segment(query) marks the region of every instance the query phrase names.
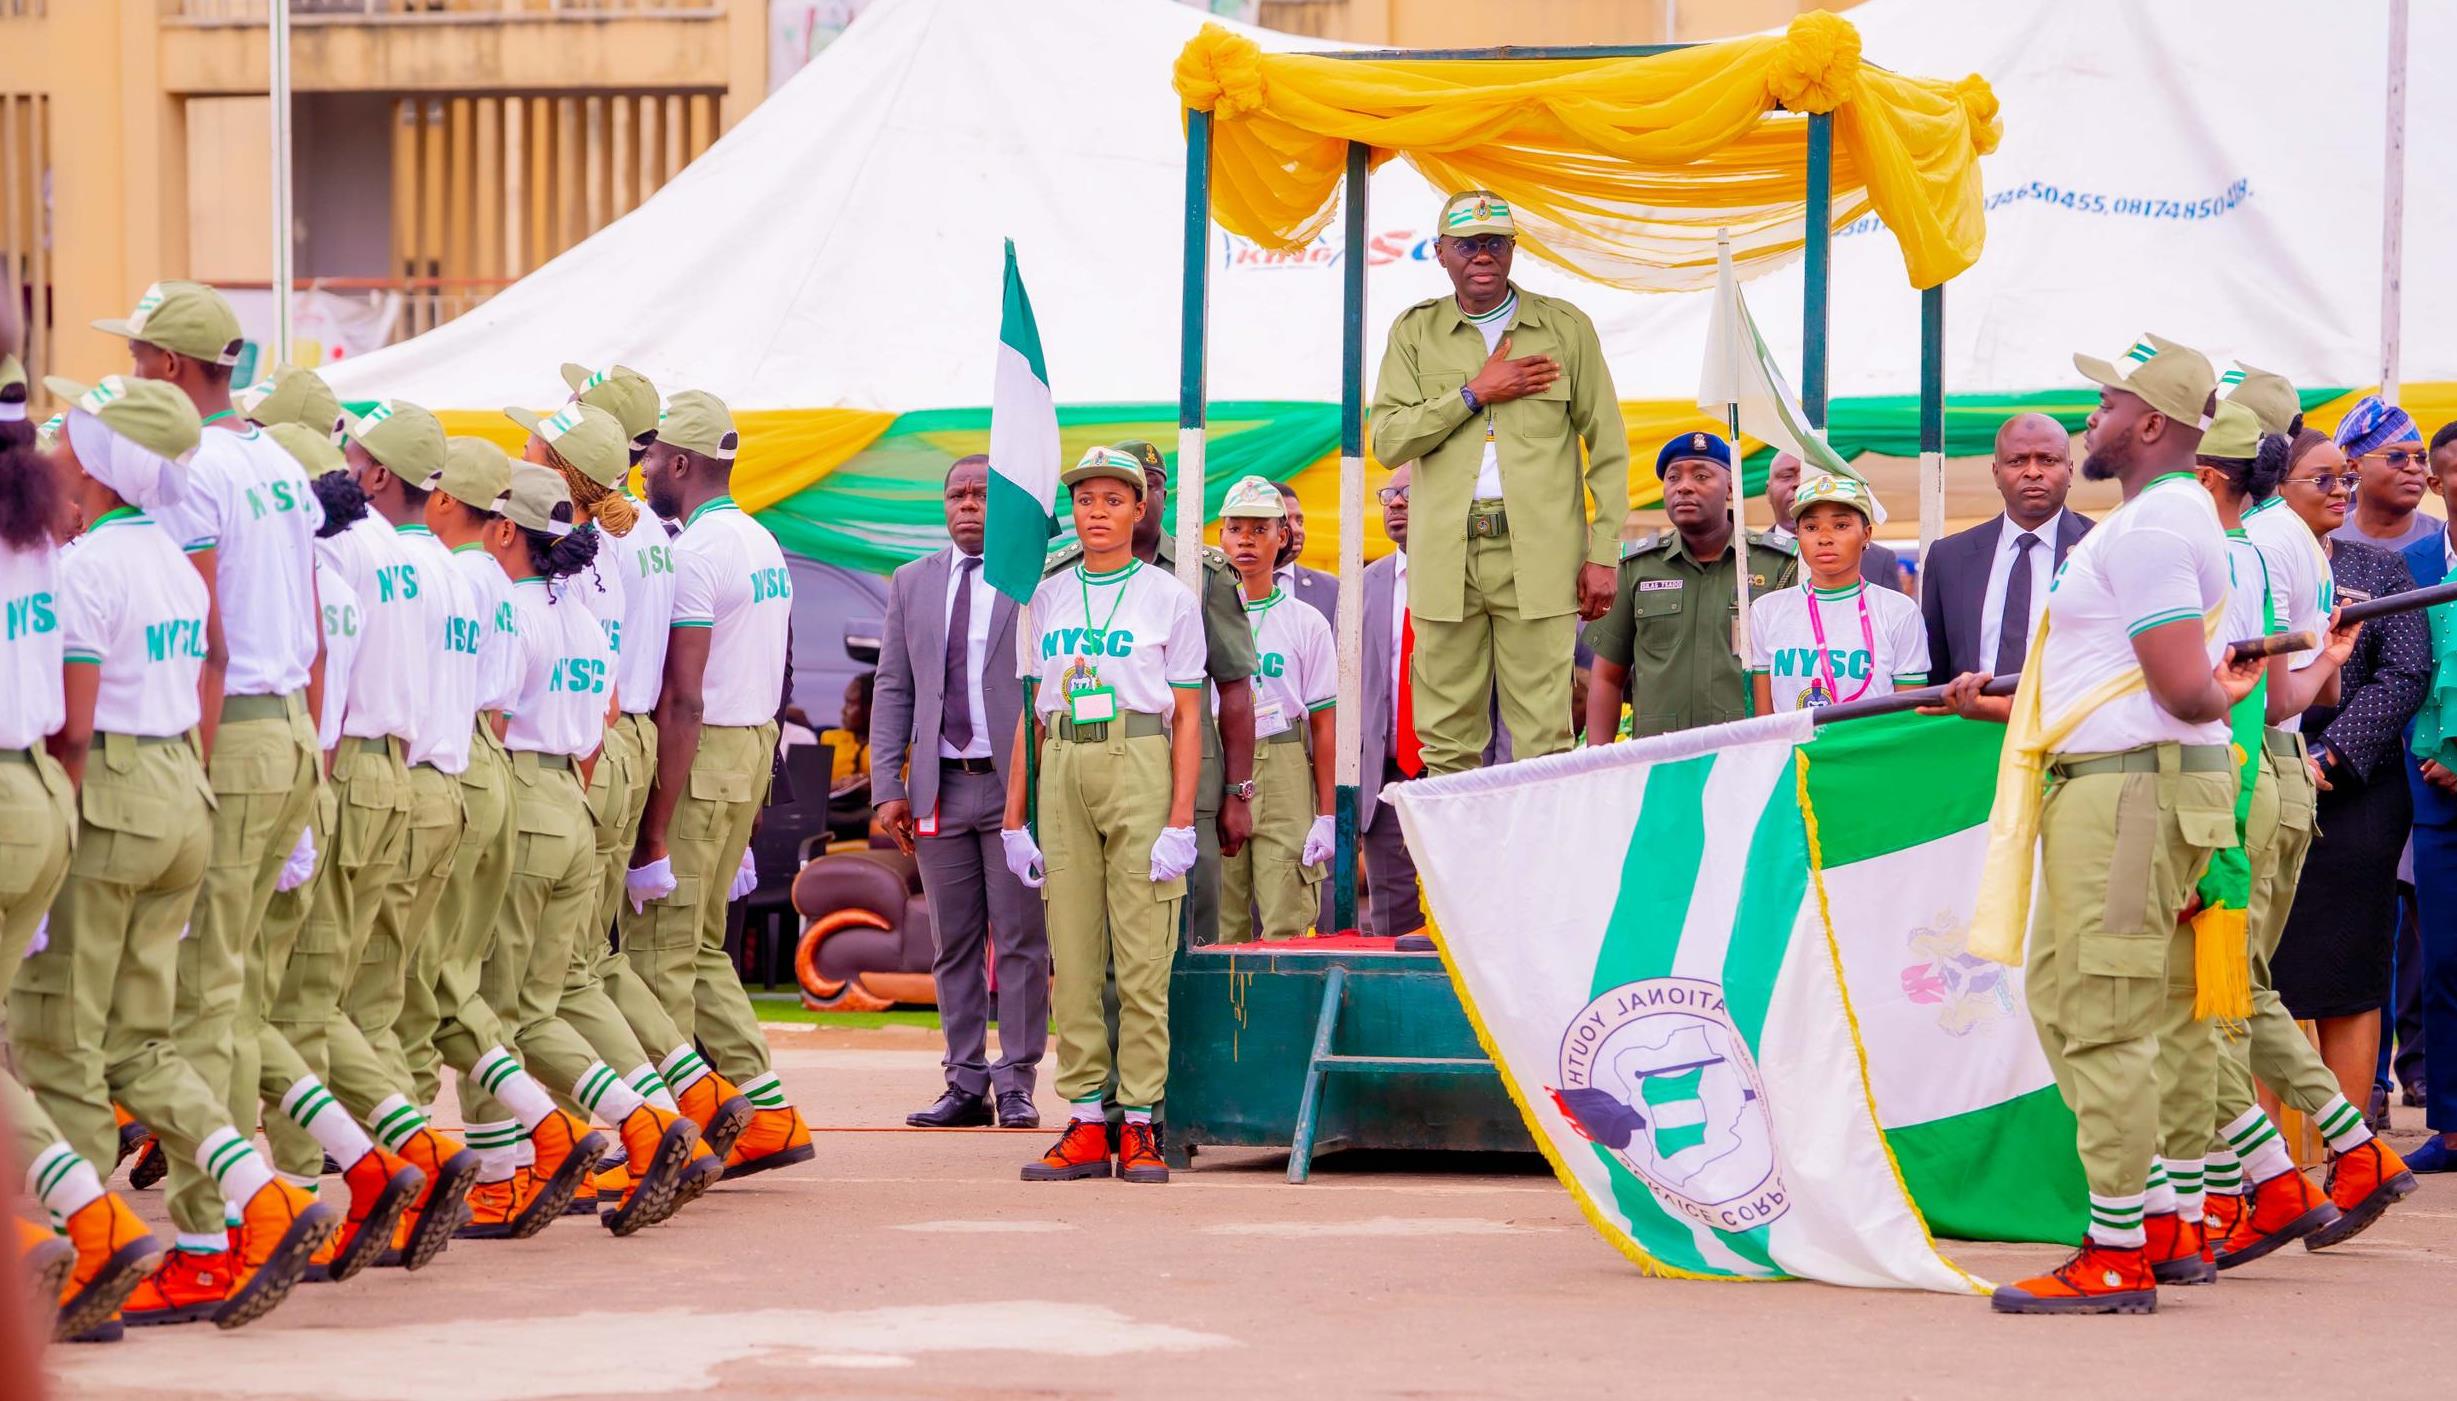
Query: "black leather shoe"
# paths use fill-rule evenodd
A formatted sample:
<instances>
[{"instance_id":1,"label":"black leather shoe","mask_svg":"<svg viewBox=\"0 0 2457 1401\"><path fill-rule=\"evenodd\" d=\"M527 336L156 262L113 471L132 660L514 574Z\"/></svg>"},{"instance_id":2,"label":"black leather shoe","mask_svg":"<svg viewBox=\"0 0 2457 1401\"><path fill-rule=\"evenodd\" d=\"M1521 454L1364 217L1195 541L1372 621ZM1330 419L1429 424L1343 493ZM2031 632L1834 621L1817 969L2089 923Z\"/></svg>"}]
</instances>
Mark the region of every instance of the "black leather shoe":
<instances>
[{"instance_id":1,"label":"black leather shoe","mask_svg":"<svg viewBox=\"0 0 2457 1401\"><path fill-rule=\"evenodd\" d=\"M993 1124L991 1106L986 1098L949 1088L931 1107L907 1116L907 1126L926 1128L980 1127Z\"/></svg>"},{"instance_id":2,"label":"black leather shoe","mask_svg":"<svg viewBox=\"0 0 2457 1401\"><path fill-rule=\"evenodd\" d=\"M1012 1090L999 1094L997 1101L997 1120L1000 1127L1032 1129L1040 1126L1040 1117L1030 1093L1022 1090Z\"/></svg>"},{"instance_id":3,"label":"black leather shoe","mask_svg":"<svg viewBox=\"0 0 2457 1401\"><path fill-rule=\"evenodd\" d=\"M1431 937L1420 933L1413 933L1397 936L1394 940L1394 951L1406 953L1425 952L1433 952L1435 947Z\"/></svg>"}]
</instances>

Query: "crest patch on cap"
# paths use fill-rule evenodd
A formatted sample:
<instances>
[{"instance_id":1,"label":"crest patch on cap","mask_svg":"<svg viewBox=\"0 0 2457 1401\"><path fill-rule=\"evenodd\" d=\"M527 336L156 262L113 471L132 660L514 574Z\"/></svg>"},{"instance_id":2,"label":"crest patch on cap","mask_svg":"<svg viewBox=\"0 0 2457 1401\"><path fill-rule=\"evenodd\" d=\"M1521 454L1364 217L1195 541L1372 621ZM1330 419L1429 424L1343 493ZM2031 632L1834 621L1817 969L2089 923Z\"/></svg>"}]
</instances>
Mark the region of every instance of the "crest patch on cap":
<instances>
[{"instance_id":1,"label":"crest patch on cap","mask_svg":"<svg viewBox=\"0 0 2457 1401\"><path fill-rule=\"evenodd\" d=\"M1692 451L1706 451L1708 446L1705 434L1692 432L1690 447Z\"/></svg>"}]
</instances>

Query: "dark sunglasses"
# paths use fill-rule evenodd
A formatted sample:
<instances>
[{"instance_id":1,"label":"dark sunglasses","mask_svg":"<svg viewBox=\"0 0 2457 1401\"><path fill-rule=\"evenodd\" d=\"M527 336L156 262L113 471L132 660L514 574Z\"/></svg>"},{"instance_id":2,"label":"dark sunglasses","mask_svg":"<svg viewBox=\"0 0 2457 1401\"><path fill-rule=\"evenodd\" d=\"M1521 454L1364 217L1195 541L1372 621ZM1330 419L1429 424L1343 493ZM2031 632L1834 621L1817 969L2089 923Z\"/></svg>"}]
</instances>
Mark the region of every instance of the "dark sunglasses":
<instances>
[{"instance_id":1,"label":"dark sunglasses","mask_svg":"<svg viewBox=\"0 0 2457 1401\"><path fill-rule=\"evenodd\" d=\"M1515 241L1512 235L1488 234L1477 236L1452 236L1447 239L1455 250L1464 258L1472 258L1481 255L1490 255L1497 258L1508 253L1513 249Z\"/></svg>"},{"instance_id":2,"label":"dark sunglasses","mask_svg":"<svg viewBox=\"0 0 2457 1401\"><path fill-rule=\"evenodd\" d=\"M2428 454L2422 449L2395 448L2364 454L2363 460L2380 460L2390 467L2400 469L2410 466L2422 468L2428 464Z\"/></svg>"},{"instance_id":3,"label":"dark sunglasses","mask_svg":"<svg viewBox=\"0 0 2457 1401\"><path fill-rule=\"evenodd\" d=\"M1382 488L1378 491L1378 496L1383 505L1387 506L1409 500L1409 488L1404 485L1395 485Z\"/></svg>"},{"instance_id":4,"label":"dark sunglasses","mask_svg":"<svg viewBox=\"0 0 2457 1401\"><path fill-rule=\"evenodd\" d=\"M2289 477L2285 484L2304 486L2326 494L2334 482L2350 495L2357 490L2360 478L2358 473L2349 472L2338 476L2327 474L2309 477Z\"/></svg>"}]
</instances>

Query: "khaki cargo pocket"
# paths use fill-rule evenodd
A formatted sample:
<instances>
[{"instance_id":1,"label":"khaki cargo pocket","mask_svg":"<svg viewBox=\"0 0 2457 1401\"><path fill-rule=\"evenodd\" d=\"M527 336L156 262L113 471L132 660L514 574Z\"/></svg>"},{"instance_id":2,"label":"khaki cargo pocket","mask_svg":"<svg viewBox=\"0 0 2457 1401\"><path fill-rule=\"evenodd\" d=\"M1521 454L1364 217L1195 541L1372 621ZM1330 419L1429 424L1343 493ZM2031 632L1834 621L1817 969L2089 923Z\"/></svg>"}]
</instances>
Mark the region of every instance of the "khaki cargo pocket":
<instances>
[{"instance_id":1,"label":"khaki cargo pocket","mask_svg":"<svg viewBox=\"0 0 2457 1401\"><path fill-rule=\"evenodd\" d=\"M81 876L119 884L137 884L151 881L171 858L171 815L150 795L90 782L80 797L80 812L91 838L81 844L73 869Z\"/></svg>"},{"instance_id":2,"label":"khaki cargo pocket","mask_svg":"<svg viewBox=\"0 0 2457 1401\"><path fill-rule=\"evenodd\" d=\"M2199 809L2182 809L2176 813L2179 832L2183 840L2204 852L2233 848L2240 843L2233 812Z\"/></svg>"},{"instance_id":3,"label":"khaki cargo pocket","mask_svg":"<svg viewBox=\"0 0 2457 1401\"><path fill-rule=\"evenodd\" d=\"M570 831L564 815L548 805L532 800L525 800L517 804L513 818L516 832L515 873L530 877L559 877L570 870L581 838Z\"/></svg>"},{"instance_id":4,"label":"khaki cargo pocket","mask_svg":"<svg viewBox=\"0 0 2457 1401\"><path fill-rule=\"evenodd\" d=\"M2116 937L2153 935L2163 939L2166 931L2154 928L2150 913L2156 894L2155 866L2163 840L2163 823L2158 801L2157 776L2152 773L2129 773L2122 775L2100 932Z\"/></svg>"},{"instance_id":5,"label":"khaki cargo pocket","mask_svg":"<svg viewBox=\"0 0 2457 1401\"><path fill-rule=\"evenodd\" d=\"M51 841L0 839L0 904L5 904L31 892L36 879L57 860Z\"/></svg>"},{"instance_id":6,"label":"khaki cargo pocket","mask_svg":"<svg viewBox=\"0 0 2457 1401\"><path fill-rule=\"evenodd\" d=\"M2313 831L2315 807L2312 788L2307 784L2278 783L2277 787L2279 795L2279 825L2282 830L2309 833Z\"/></svg>"},{"instance_id":7,"label":"khaki cargo pocket","mask_svg":"<svg viewBox=\"0 0 2457 1401\"><path fill-rule=\"evenodd\" d=\"M649 917L648 947L654 950L671 950L694 946L698 940L701 882L698 877L678 877L675 890L663 900L648 906L646 912Z\"/></svg>"},{"instance_id":8,"label":"khaki cargo pocket","mask_svg":"<svg viewBox=\"0 0 2457 1401\"><path fill-rule=\"evenodd\" d=\"M685 841L703 841L713 839L723 824L726 813L734 806L752 801L756 795L755 778L748 773L732 773L695 768L688 779L687 796L674 817L674 836Z\"/></svg>"}]
</instances>

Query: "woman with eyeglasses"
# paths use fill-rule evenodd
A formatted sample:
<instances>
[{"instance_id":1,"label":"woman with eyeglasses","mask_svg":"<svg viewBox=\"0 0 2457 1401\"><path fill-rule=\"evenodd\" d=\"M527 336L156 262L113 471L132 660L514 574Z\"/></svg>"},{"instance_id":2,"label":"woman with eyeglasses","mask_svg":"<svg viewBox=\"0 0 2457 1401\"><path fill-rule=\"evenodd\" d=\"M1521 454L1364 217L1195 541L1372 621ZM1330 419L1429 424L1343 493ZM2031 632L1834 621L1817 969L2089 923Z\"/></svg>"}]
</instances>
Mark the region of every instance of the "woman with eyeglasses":
<instances>
[{"instance_id":1,"label":"woman with eyeglasses","mask_svg":"<svg viewBox=\"0 0 2457 1401\"><path fill-rule=\"evenodd\" d=\"M2390 996L2392 946L2398 918L2397 869L2414 811L2406 780L2404 729L2422 702L2432 669L2430 637L2423 614L2410 612L2368 621L2341 670L2337 704L2311 706L2301 721L2317 796L2312 844L2272 966L2273 985L2295 1018L2319 1023L2321 1054L2348 1101L2368 1103L2378 1056L2381 1009ZM2403 558L2350 536L2348 495L2394 477L2385 468L2348 471L2349 454L2373 453L2382 446L2372 430L2340 431L2348 450L2313 429L2294 434L2279 496L2327 550L2335 602L2349 603L2408 590L2414 582Z\"/></svg>"},{"instance_id":2,"label":"woman with eyeglasses","mask_svg":"<svg viewBox=\"0 0 2457 1401\"><path fill-rule=\"evenodd\" d=\"M2341 421L2333 442L2347 463L2352 501L2344 522L2333 530L2337 537L2395 553L2442 530L2444 521L2419 508L2427 493L2428 460L2424 442L2413 419L2402 409L2384 402L2377 396L2365 396Z\"/></svg>"}]
</instances>

